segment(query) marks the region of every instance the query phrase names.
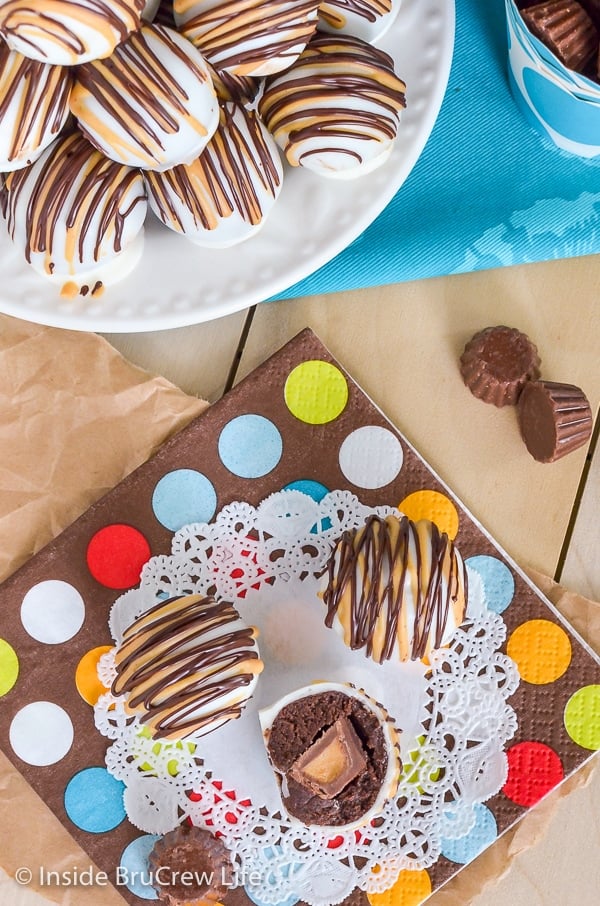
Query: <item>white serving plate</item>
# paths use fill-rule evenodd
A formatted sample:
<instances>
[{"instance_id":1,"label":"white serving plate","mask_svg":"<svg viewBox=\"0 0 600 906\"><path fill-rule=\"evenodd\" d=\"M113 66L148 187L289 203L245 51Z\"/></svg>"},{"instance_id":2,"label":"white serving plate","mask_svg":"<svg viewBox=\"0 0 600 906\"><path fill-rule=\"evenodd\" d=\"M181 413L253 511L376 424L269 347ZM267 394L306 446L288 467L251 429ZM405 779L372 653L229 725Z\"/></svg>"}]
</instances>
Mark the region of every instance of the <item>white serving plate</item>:
<instances>
[{"instance_id":1,"label":"white serving plate","mask_svg":"<svg viewBox=\"0 0 600 906\"><path fill-rule=\"evenodd\" d=\"M403 114L399 136L388 161L373 173L353 181L326 180L299 168L287 168L281 196L261 232L246 242L225 250L199 249L149 216L146 228L146 243L141 263L127 279L109 288L99 298L62 299L58 288L36 274L4 232L0 229L0 311L27 320L68 329L112 332L139 332L178 327L210 320L232 313L279 294L326 263L358 237L392 199L416 163L434 126L447 85L454 43L455 0L403 0L397 18L378 44L394 57L397 73L407 82L407 109Z\"/></svg>"}]
</instances>

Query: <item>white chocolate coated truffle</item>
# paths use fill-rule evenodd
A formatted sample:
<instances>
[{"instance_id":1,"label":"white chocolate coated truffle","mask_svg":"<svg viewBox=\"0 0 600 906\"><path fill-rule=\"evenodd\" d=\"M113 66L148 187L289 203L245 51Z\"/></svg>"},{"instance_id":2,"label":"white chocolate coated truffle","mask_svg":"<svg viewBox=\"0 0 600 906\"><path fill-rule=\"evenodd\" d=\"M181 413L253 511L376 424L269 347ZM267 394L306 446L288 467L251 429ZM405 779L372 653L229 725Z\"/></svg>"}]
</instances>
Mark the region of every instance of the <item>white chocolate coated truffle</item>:
<instances>
[{"instance_id":1,"label":"white chocolate coated truffle","mask_svg":"<svg viewBox=\"0 0 600 906\"><path fill-rule=\"evenodd\" d=\"M260 229L279 195L283 180L283 170L279 151L274 141L255 113L230 102L222 108L220 125L207 147L193 163L162 172L148 172L146 177L150 207L164 224L201 246L227 247L248 239Z\"/></svg>"},{"instance_id":2,"label":"white chocolate coated truffle","mask_svg":"<svg viewBox=\"0 0 600 906\"><path fill-rule=\"evenodd\" d=\"M93 293L125 276L140 260L143 238L143 225L147 208L143 179L140 172L108 160L76 132L56 140L33 165L10 173L5 178L4 203L8 232L15 243L23 248L26 259L36 271L62 287L65 295Z\"/></svg>"},{"instance_id":3,"label":"white chocolate coated truffle","mask_svg":"<svg viewBox=\"0 0 600 906\"><path fill-rule=\"evenodd\" d=\"M133 714L137 714L155 738L176 740L202 736L237 718L252 695L263 667L256 642L257 629L247 625L230 602L216 600L212 597L193 594L168 599L152 607L136 619L125 631L115 656L117 674L112 686L113 695L126 695L126 709Z\"/></svg>"},{"instance_id":4,"label":"white chocolate coated truffle","mask_svg":"<svg viewBox=\"0 0 600 906\"><path fill-rule=\"evenodd\" d=\"M316 29L319 0L174 0L175 20L182 33L197 46L214 68L243 76L265 76L278 72L290 66L303 50Z\"/></svg>"},{"instance_id":5,"label":"white chocolate coated truffle","mask_svg":"<svg viewBox=\"0 0 600 906\"><path fill-rule=\"evenodd\" d=\"M382 37L396 18L401 5L401 0L322 0L319 10L318 29L333 34L347 34L355 36L369 42L373 42Z\"/></svg>"},{"instance_id":6,"label":"white chocolate coated truffle","mask_svg":"<svg viewBox=\"0 0 600 906\"><path fill-rule=\"evenodd\" d=\"M57 65L73 65L109 56L117 45L140 26L141 14L146 0L37 0L5 0L0 5L0 32L11 48L19 51L30 58Z\"/></svg>"},{"instance_id":7,"label":"white chocolate coated truffle","mask_svg":"<svg viewBox=\"0 0 600 906\"><path fill-rule=\"evenodd\" d=\"M405 84L395 73L391 56L356 37L319 35L313 39L294 65L284 72L268 80L258 106L260 115L292 166L302 166L324 176L332 178L353 178L367 173L384 163L390 153L397 134L401 111L405 104Z\"/></svg>"},{"instance_id":8,"label":"white chocolate coated truffle","mask_svg":"<svg viewBox=\"0 0 600 906\"><path fill-rule=\"evenodd\" d=\"M70 99L70 107L86 137L107 157L124 164L145 169L164 170L182 163L189 163L197 157L213 135L218 123L218 103L206 63L192 44L172 29L152 24L143 27L117 48L109 60L94 61L78 68L75 83Z\"/></svg>"},{"instance_id":9,"label":"white chocolate coated truffle","mask_svg":"<svg viewBox=\"0 0 600 906\"><path fill-rule=\"evenodd\" d=\"M44 150L60 133L69 115L68 99L72 84L72 75L69 70L30 59L15 51L11 51L5 43L0 42L0 172L7 172L26 166L36 160Z\"/></svg>"}]
</instances>

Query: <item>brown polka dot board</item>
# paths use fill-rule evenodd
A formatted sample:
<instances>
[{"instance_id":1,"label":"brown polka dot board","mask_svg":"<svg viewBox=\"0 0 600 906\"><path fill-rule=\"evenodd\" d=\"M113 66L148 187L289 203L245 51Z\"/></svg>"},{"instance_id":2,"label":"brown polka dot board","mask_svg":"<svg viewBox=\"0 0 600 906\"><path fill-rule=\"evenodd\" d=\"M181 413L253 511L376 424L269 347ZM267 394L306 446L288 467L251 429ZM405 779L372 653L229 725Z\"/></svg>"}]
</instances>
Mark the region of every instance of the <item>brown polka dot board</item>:
<instances>
[{"instance_id":1,"label":"brown polka dot board","mask_svg":"<svg viewBox=\"0 0 600 906\"><path fill-rule=\"evenodd\" d=\"M471 575L479 583L487 608L503 618L507 636L500 650L515 663L520 681L509 702L516 713L516 729L506 748L506 777L500 792L473 806L471 825L460 835L442 839L439 855L427 868L402 868L384 893L352 893L351 903L416 906L475 857L547 793L600 749L600 664L596 658L413 449L308 329L268 360L211 409L166 443L159 452L98 502L0 587L0 742L5 753L128 902L139 905L157 898L152 888L141 883L155 837L142 833L126 820L123 784L106 769L107 741L94 727L93 705L104 690L97 673L98 662L112 647L107 616L116 597L139 584L141 570L151 557L169 553L174 532L191 523L209 522L230 502L245 501L255 506L275 491L292 488L320 501L330 490L349 489L367 506L394 506L414 520L429 518L457 544ZM263 903L241 885L226 895L224 904ZM302 898L286 897L278 906L292 906ZM215 802L226 794L215 786Z\"/></svg>"}]
</instances>

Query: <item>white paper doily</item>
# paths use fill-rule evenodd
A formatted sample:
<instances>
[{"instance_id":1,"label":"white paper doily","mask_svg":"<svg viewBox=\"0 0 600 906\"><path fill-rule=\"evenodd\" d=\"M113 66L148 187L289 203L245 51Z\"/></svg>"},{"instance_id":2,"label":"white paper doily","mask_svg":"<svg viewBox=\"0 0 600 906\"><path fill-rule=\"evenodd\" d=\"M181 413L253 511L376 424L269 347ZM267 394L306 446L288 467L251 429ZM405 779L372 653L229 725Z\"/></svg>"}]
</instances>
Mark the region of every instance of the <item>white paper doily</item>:
<instances>
[{"instance_id":1,"label":"white paper doily","mask_svg":"<svg viewBox=\"0 0 600 906\"><path fill-rule=\"evenodd\" d=\"M155 557L145 565L140 586L119 597L109 617L112 635L117 644L126 625L162 598L189 593L211 593L234 602L243 618L259 628L259 645L265 668L254 696L239 719L198 740L164 744L151 739L138 720L126 716L121 700L106 692L95 707L97 729L113 741L105 757L110 773L125 783L125 807L131 823L149 834L164 834L185 819L219 833L231 851L248 893L263 904L276 904L297 896L313 906L330 906L343 900L356 885L369 893L390 888L402 868L427 868L439 858L442 840L466 835L475 823L474 807L499 791L507 777L506 743L516 731L516 716L507 701L519 685L514 662L498 651L506 635L501 617L485 608L478 575L469 572L469 619L455 633L449 646L433 654L428 668L420 662L376 664L359 652L350 651L335 632L323 626L324 608L318 594L323 584L322 573L334 544L343 531L360 526L371 513L399 512L391 507L366 508L352 493L335 490L318 503L299 491L279 491L257 507L237 502L222 509L213 523L186 526L173 536L172 555ZM367 827L335 834L289 821L282 810L277 786L264 749L257 712L286 693L319 679L352 682L384 705L400 727L403 770L397 795ZM98 675L108 688L115 673L111 651L102 657Z\"/></svg>"}]
</instances>

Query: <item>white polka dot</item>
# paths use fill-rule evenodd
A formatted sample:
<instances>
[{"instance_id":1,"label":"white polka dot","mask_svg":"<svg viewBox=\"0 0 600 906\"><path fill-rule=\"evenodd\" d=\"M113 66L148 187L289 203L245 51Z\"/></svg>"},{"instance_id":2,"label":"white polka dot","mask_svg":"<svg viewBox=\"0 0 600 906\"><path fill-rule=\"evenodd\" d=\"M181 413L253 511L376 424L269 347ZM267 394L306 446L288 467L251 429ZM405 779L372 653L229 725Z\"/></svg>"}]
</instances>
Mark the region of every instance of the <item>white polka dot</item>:
<instances>
[{"instance_id":1,"label":"white polka dot","mask_svg":"<svg viewBox=\"0 0 600 906\"><path fill-rule=\"evenodd\" d=\"M29 765L42 766L53 764L61 760L71 748L74 733L71 720L63 708L51 702L37 701L27 705L17 712L11 723L9 735L11 745L16 755Z\"/></svg>"},{"instance_id":2,"label":"white polka dot","mask_svg":"<svg viewBox=\"0 0 600 906\"><path fill-rule=\"evenodd\" d=\"M24 627L28 634L38 641L47 644L58 644L66 641L74 636L82 626L85 616L85 607L83 599L77 590L67 582L56 580L48 580L36 584L26 594L21 605L21 619Z\"/></svg>"},{"instance_id":3,"label":"white polka dot","mask_svg":"<svg viewBox=\"0 0 600 906\"><path fill-rule=\"evenodd\" d=\"M377 426L364 426L350 433L342 444L339 454L340 468L347 479L358 487L372 489L383 487L395 479L399 473L403 462L403 450L397 437L390 430Z\"/></svg>"}]
</instances>

